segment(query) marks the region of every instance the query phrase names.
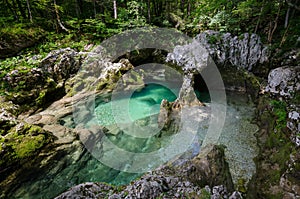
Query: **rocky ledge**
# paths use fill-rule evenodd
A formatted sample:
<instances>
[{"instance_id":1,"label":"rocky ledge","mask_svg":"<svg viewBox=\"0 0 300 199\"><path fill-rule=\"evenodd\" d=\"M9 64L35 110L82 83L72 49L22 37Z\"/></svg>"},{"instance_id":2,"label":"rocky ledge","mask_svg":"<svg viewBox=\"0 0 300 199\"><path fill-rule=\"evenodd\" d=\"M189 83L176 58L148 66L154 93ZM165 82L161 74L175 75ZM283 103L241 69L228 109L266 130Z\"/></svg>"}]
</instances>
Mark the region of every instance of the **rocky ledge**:
<instances>
[{"instance_id":1,"label":"rocky ledge","mask_svg":"<svg viewBox=\"0 0 300 199\"><path fill-rule=\"evenodd\" d=\"M66 192L56 197L56 199L77 198L105 198L116 199L127 198L125 199L134 198L200 198L204 198L208 197L216 199L226 198L235 199L242 198L240 193L236 192L233 192L233 186L227 162L225 161L224 150L221 146L216 146L210 145L203 149L196 157L191 160L187 161L180 165L177 165L171 162L159 168L144 175L140 178L130 183L130 185L117 187L101 183L86 183L75 186Z\"/></svg>"}]
</instances>

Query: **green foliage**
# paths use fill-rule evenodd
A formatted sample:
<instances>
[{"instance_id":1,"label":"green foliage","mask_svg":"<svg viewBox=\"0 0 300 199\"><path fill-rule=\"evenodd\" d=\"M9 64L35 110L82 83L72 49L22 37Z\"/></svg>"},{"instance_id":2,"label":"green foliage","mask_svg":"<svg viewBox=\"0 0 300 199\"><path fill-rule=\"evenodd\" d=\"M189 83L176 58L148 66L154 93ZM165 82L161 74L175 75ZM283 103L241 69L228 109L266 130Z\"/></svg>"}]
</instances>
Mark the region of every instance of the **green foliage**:
<instances>
[{"instance_id":1,"label":"green foliage","mask_svg":"<svg viewBox=\"0 0 300 199\"><path fill-rule=\"evenodd\" d=\"M45 102L46 91L41 91L39 94L38 98L35 100L37 105L40 106L42 106Z\"/></svg>"},{"instance_id":2,"label":"green foliage","mask_svg":"<svg viewBox=\"0 0 300 199\"><path fill-rule=\"evenodd\" d=\"M221 35L211 35L208 39L208 43L213 44L214 44L220 41L221 39Z\"/></svg>"},{"instance_id":3,"label":"green foliage","mask_svg":"<svg viewBox=\"0 0 300 199\"><path fill-rule=\"evenodd\" d=\"M120 12L119 17L117 23L122 29L126 29L136 27L142 27L147 25L145 16L143 14L141 11L142 10L145 8L145 3L136 1L129 1L127 4L127 8L120 8Z\"/></svg>"},{"instance_id":4,"label":"green foliage","mask_svg":"<svg viewBox=\"0 0 300 199\"><path fill-rule=\"evenodd\" d=\"M211 197L210 191L209 193L204 187L202 190L201 188L201 194L199 198L200 199L210 199Z\"/></svg>"},{"instance_id":5,"label":"green foliage","mask_svg":"<svg viewBox=\"0 0 300 199\"><path fill-rule=\"evenodd\" d=\"M270 103L270 104L273 108L273 112L276 118L276 124L275 129L278 130L279 130L286 127L286 119L287 115L286 108L287 104L283 101L272 100Z\"/></svg>"},{"instance_id":6,"label":"green foliage","mask_svg":"<svg viewBox=\"0 0 300 199\"><path fill-rule=\"evenodd\" d=\"M1 28L0 31L0 38L8 40L30 39L35 39L44 33L43 29L42 29L39 27L32 26L32 24L22 23L17 23L15 24L7 25Z\"/></svg>"}]
</instances>

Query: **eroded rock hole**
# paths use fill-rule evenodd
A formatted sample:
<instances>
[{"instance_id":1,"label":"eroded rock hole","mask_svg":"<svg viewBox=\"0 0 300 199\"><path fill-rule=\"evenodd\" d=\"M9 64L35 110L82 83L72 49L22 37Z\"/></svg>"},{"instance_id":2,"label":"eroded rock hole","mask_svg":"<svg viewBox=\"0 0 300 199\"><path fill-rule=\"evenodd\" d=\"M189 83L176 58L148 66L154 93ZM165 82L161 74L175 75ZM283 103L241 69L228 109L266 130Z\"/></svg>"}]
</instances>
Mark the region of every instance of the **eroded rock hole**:
<instances>
[{"instance_id":1,"label":"eroded rock hole","mask_svg":"<svg viewBox=\"0 0 300 199\"><path fill-rule=\"evenodd\" d=\"M145 48L147 49L142 49L129 52L117 58L114 62L118 62L120 59L124 58L128 59L133 66L138 66L143 64L152 63L161 63L161 64L165 62L165 59L168 53L167 51L158 49L150 48Z\"/></svg>"},{"instance_id":2,"label":"eroded rock hole","mask_svg":"<svg viewBox=\"0 0 300 199\"><path fill-rule=\"evenodd\" d=\"M211 101L210 97L209 90L204 80L200 74L195 74L194 77L194 83L193 87L197 97L201 102L209 102Z\"/></svg>"}]
</instances>

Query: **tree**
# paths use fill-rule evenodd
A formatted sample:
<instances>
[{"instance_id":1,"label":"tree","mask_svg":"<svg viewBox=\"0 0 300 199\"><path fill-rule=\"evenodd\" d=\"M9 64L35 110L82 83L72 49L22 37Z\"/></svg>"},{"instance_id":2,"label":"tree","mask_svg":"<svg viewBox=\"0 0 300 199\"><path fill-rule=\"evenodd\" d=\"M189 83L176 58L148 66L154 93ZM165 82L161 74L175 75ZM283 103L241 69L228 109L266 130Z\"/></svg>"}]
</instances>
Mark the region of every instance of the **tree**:
<instances>
[{"instance_id":1,"label":"tree","mask_svg":"<svg viewBox=\"0 0 300 199\"><path fill-rule=\"evenodd\" d=\"M29 0L26 0L27 7L28 13L28 17L31 23L33 22L31 11L30 7Z\"/></svg>"},{"instance_id":2,"label":"tree","mask_svg":"<svg viewBox=\"0 0 300 199\"><path fill-rule=\"evenodd\" d=\"M150 0L147 0L147 9L148 19L148 23L151 23L151 5Z\"/></svg>"},{"instance_id":3,"label":"tree","mask_svg":"<svg viewBox=\"0 0 300 199\"><path fill-rule=\"evenodd\" d=\"M113 0L113 7L114 15L114 19L117 19L117 4L116 0Z\"/></svg>"},{"instance_id":4,"label":"tree","mask_svg":"<svg viewBox=\"0 0 300 199\"><path fill-rule=\"evenodd\" d=\"M68 30L62 23L60 19L59 12L59 7L56 3L56 0L53 0L53 2L56 18L57 22L60 28L65 31L68 32Z\"/></svg>"}]
</instances>

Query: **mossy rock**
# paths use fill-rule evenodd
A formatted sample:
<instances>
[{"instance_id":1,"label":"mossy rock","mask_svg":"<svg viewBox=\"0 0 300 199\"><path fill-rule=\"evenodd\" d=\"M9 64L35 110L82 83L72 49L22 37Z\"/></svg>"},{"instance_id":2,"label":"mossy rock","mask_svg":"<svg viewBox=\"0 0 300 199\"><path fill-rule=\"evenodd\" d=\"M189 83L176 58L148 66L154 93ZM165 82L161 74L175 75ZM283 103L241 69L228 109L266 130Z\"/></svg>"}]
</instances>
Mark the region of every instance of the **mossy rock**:
<instances>
[{"instance_id":1,"label":"mossy rock","mask_svg":"<svg viewBox=\"0 0 300 199\"><path fill-rule=\"evenodd\" d=\"M1 149L0 151L3 158L0 161L0 168L4 168L10 165L20 161L24 159L32 157L38 153L41 148L49 143L53 140L53 136L38 126L25 123L19 123L12 128L11 128L5 136L1 136L0 143Z\"/></svg>"},{"instance_id":2,"label":"mossy rock","mask_svg":"<svg viewBox=\"0 0 300 199\"><path fill-rule=\"evenodd\" d=\"M219 67L219 68L226 90L240 91L249 93L253 100L255 101L258 95L261 88L261 81L263 81L250 72L249 72L244 69L240 68L240 69L230 66L222 66L224 67Z\"/></svg>"},{"instance_id":3,"label":"mossy rock","mask_svg":"<svg viewBox=\"0 0 300 199\"><path fill-rule=\"evenodd\" d=\"M296 149L290 139L291 134L286 127L287 121L287 102L272 98L266 94L259 98L256 112L258 124L261 130L257 135L258 143L260 150L259 154L255 159L257 170L255 175L250 183L247 195L248 198L283 198L284 190L280 186L280 180L282 176L288 169L288 162L290 159L290 155ZM275 187L277 187L275 192Z\"/></svg>"},{"instance_id":4,"label":"mossy rock","mask_svg":"<svg viewBox=\"0 0 300 199\"><path fill-rule=\"evenodd\" d=\"M0 33L0 40L4 42L1 42L4 44L0 50L0 58L5 58L10 57L15 55L22 50L35 44L42 38L45 36L45 31L39 27L33 27L32 24L27 24L21 23L19 24L13 24L13 25L1 28Z\"/></svg>"}]
</instances>

